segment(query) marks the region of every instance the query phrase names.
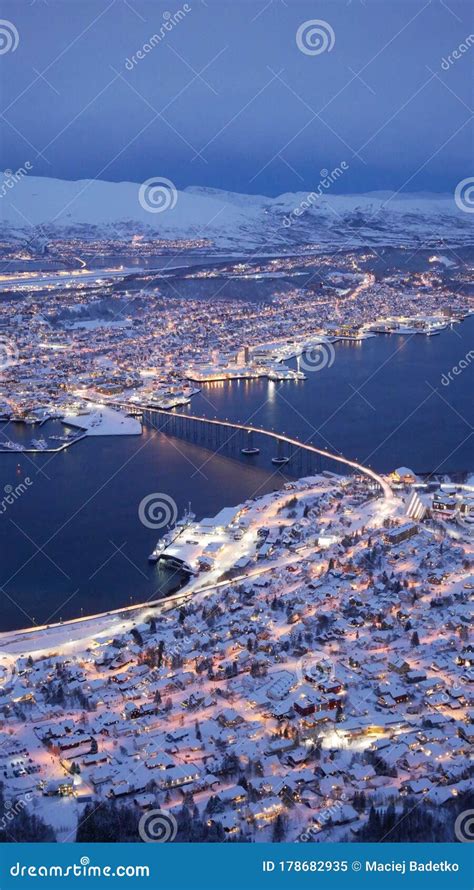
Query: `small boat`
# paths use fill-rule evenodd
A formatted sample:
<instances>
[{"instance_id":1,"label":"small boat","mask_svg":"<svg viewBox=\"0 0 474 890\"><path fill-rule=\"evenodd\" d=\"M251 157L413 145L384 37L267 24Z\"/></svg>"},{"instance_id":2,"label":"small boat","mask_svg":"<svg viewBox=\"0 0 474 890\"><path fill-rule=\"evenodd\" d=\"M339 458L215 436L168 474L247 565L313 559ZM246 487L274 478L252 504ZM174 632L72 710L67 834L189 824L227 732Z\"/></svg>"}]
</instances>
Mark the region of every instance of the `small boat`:
<instances>
[{"instance_id":1,"label":"small boat","mask_svg":"<svg viewBox=\"0 0 474 890\"><path fill-rule=\"evenodd\" d=\"M10 450L19 452L24 450L24 446L18 443L8 440L2 443L1 443L3 447Z\"/></svg>"},{"instance_id":2,"label":"small boat","mask_svg":"<svg viewBox=\"0 0 474 890\"><path fill-rule=\"evenodd\" d=\"M176 522L176 527L188 527L196 518L196 514L193 513L191 509L191 504L189 503L187 508L184 512L183 516Z\"/></svg>"}]
</instances>

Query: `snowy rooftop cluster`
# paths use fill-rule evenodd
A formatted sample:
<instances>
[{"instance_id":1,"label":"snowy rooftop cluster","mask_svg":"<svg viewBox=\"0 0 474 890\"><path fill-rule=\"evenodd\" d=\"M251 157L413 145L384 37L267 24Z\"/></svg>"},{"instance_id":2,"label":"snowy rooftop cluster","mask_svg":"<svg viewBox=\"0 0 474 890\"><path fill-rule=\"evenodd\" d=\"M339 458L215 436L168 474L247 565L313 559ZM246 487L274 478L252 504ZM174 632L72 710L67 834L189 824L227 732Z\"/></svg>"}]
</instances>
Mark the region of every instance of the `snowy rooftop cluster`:
<instances>
[{"instance_id":1,"label":"snowy rooftop cluster","mask_svg":"<svg viewBox=\"0 0 474 890\"><path fill-rule=\"evenodd\" d=\"M139 619L90 629L81 641L69 642L67 625L57 630L53 646L37 631L28 642L29 655L16 650L2 662L4 673L0 706L2 721L0 753L6 796L11 802L29 792L44 820L54 826L59 839L71 839L86 801L123 800L140 810L160 806L177 813L186 800L206 823L218 823L223 834L258 840L338 839L366 824L369 807L409 793L441 806L467 788L469 748L473 738L472 646L468 642L469 601L473 591L472 540L452 541L439 526L406 522L404 495L389 501L375 497L363 480L325 475L304 479L287 489L240 506L250 514L249 532L255 534L256 554L247 578L228 582L188 598L175 608L143 609ZM270 545L263 560L257 557L264 542Z\"/></svg>"}]
</instances>

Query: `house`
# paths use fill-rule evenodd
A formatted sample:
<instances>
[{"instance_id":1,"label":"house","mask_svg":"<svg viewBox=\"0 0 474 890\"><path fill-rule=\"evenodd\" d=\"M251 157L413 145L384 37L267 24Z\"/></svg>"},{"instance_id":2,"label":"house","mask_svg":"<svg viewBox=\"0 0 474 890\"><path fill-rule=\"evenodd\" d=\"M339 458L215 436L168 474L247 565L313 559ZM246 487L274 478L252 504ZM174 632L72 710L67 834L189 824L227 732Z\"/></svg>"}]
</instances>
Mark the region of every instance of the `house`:
<instances>
[{"instance_id":1,"label":"house","mask_svg":"<svg viewBox=\"0 0 474 890\"><path fill-rule=\"evenodd\" d=\"M200 772L196 765L192 764L174 766L162 771L156 780L159 784L161 788L170 788L180 787L184 785L190 784L199 780Z\"/></svg>"},{"instance_id":2,"label":"house","mask_svg":"<svg viewBox=\"0 0 474 890\"><path fill-rule=\"evenodd\" d=\"M63 778L50 781L44 788L43 793L46 796L57 796L64 797L73 795L73 778L69 776Z\"/></svg>"},{"instance_id":3,"label":"house","mask_svg":"<svg viewBox=\"0 0 474 890\"><path fill-rule=\"evenodd\" d=\"M387 542L392 546L397 545L417 534L419 530L417 524L410 522L399 526L398 527L387 532L386 537Z\"/></svg>"},{"instance_id":4,"label":"house","mask_svg":"<svg viewBox=\"0 0 474 890\"><path fill-rule=\"evenodd\" d=\"M233 727L238 725L243 722L243 717L239 713L232 709L228 708L220 713L217 718L217 720L222 726L227 727Z\"/></svg>"}]
</instances>

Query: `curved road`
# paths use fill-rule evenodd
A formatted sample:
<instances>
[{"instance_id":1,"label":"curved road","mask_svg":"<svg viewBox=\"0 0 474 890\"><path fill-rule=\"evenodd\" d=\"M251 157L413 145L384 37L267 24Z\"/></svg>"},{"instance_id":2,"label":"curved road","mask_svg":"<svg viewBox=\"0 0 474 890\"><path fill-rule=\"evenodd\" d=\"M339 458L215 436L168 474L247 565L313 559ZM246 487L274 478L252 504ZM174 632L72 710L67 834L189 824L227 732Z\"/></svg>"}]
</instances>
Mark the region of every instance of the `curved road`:
<instances>
[{"instance_id":1,"label":"curved road","mask_svg":"<svg viewBox=\"0 0 474 890\"><path fill-rule=\"evenodd\" d=\"M381 487L385 498L389 499L393 498L393 493L389 484L378 474L372 469L361 464L307 443L302 442L283 434L261 428L228 421L213 419L177 412L173 408L172 412L161 409L143 408L144 411L152 411L166 417L178 417L186 420L197 421L228 428L262 435L280 441L284 443L336 461L345 465L356 471L369 477ZM160 431L166 434L166 429Z\"/></svg>"}]
</instances>

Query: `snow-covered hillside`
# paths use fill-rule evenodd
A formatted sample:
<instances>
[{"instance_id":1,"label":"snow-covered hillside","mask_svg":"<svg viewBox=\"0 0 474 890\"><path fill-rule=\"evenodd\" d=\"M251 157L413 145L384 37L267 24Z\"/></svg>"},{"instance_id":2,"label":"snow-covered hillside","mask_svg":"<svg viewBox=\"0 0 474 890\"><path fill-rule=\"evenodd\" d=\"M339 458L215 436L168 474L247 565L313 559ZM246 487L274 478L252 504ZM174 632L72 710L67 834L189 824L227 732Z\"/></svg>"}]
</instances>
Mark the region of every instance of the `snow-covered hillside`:
<instances>
[{"instance_id":1,"label":"snow-covered hillside","mask_svg":"<svg viewBox=\"0 0 474 890\"><path fill-rule=\"evenodd\" d=\"M225 249L264 248L286 249L309 243L323 246L402 244L433 244L441 239L448 244L472 244L472 216L458 208L452 194L394 194L386 192L341 196L319 189L323 194L287 193L275 198L238 194L206 188L192 187L173 193L169 208L157 213L147 210L147 196L140 201L140 184L128 182L118 183L90 180L72 182L24 175L10 187L5 187L5 174L3 180L0 210L3 236L29 239L35 235L91 238L116 236L128 238L139 232L168 240L204 238Z\"/></svg>"}]
</instances>

